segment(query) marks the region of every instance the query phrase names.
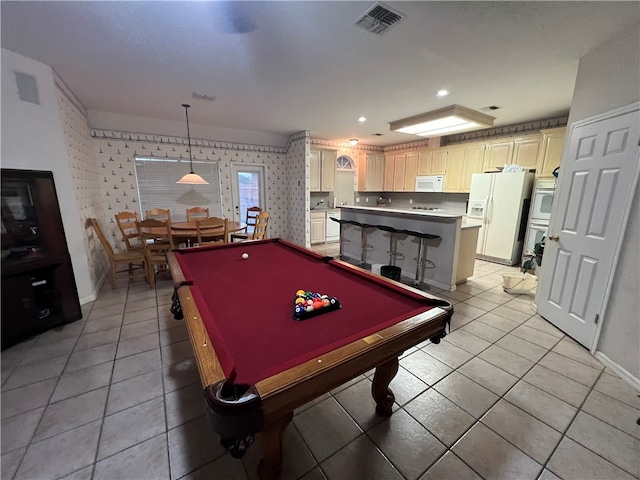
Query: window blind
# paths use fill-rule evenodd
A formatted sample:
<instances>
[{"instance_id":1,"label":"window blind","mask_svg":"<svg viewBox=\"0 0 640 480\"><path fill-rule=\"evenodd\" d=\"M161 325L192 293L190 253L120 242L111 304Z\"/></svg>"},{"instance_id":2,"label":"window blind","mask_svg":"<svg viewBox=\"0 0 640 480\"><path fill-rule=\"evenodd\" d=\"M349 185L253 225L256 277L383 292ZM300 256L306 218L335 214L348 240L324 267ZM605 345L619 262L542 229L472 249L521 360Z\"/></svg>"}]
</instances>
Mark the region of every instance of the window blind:
<instances>
[{"instance_id":1,"label":"window blind","mask_svg":"<svg viewBox=\"0 0 640 480\"><path fill-rule=\"evenodd\" d=\"M170 209L173 221L186 221L186 208L198 206L209 208L209 215L222 217L222 207L219 168L217 162L211 162L193 161L193 170L210 184L206 185L188 185L176 183L182 176L190 171L189 159L151 158L136 157L135 162L141 217L144 218L147 210L154 208Z\"/></svg>"}]
</instances>

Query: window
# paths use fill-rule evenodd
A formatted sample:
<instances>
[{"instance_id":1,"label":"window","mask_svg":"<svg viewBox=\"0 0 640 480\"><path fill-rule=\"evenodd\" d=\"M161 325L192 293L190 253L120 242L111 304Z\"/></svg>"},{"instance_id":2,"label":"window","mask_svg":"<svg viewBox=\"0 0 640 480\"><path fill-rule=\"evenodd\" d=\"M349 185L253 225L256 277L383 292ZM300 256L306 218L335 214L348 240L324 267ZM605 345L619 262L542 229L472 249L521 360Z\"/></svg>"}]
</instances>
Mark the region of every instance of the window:
<instances>
[{"instance_id":1,"label":"window","mask_svg":"<svg viewBox=\"0 0 640 480\"><path fill-rule=\"evenodd\" d=\"M337 169L342 170L353 170L354 168L354 163L351 157L346 155L343 155L338 157L336 161L337 165Z\"/></svg>"},{"instance_id":2,"label":"window","mask_svg":"<svg viewBox=\"0 0 640 480\"><path fill-rule=\"evenodd\" d=\"M148 158L136 157L135 164L139 196L140 212L143 217L146 211L153 208L171 209L173 221L186 221L186 208L197 206L209 208L210 215L222 217L222 208L219 170L217 162L211 162L193 161L193 170L209 183L208 185L185 185L176 183L190 168L188 159Z\"/></svg>"}]
</instances>

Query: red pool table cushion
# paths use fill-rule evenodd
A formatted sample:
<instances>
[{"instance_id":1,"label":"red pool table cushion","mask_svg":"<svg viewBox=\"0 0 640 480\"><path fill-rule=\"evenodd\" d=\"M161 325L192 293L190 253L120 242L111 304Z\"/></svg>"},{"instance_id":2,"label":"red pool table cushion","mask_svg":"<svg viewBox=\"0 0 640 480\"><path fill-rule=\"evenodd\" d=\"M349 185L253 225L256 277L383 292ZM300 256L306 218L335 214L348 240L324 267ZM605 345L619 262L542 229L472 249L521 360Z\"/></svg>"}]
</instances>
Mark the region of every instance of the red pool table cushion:
<instances>
[{"instance_id":1,"label":"red pool table cushion","mask_svg":"<svg viewBox=\"0 0 640 480\"><path fill-rule=\"evenodd\" d=\"M192 280L199 290L196 305L203 315L203 321L215 348L225 356L225 362L222 366L227 375L233 375L235 367L236 382L251 384L335 349L432 308L428 301L421 296L388 286L385 282L370 274L356 274L339 265L322 261L322 257L272 241L251 244L235 244L213 250L192 251L177 255L184 276ZM299 323L291 318L291 293L303 287L320 292L332 291L340 300L343 308ZM240 257L245 251L250 257L245 260Z\"/></svg>"}]
</instances>

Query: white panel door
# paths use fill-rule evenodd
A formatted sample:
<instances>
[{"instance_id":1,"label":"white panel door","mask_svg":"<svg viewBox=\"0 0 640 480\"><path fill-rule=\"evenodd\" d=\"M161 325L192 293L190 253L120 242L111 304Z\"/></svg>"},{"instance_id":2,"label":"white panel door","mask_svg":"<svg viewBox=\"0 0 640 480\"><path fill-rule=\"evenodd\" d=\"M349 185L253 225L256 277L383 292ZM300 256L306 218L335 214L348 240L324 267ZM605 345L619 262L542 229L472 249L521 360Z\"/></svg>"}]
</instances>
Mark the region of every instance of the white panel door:
<instances>
[{"instance_id":1,"label":"white panel door","mask_svg":"<svg viewBox=\"0 0 640 480\"><path fill-rule=\"evenodd\" d=\"M591 348L596 336L598 318L604 310L637 178L640 133L638 103L631 108L619 109L594 119L578 123L572 127L554 201L548 237L544 253L542 271L537 298L538 313L586 347Z\"/></svg>"}]
</instances>

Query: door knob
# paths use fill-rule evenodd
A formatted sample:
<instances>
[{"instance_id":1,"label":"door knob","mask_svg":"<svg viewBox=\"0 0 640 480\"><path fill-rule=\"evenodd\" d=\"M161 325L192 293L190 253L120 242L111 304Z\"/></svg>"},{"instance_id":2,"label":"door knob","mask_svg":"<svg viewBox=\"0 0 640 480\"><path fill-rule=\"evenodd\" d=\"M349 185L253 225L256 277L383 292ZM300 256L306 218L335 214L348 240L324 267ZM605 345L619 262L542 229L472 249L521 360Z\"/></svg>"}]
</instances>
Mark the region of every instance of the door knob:
<instances>
[{"instance_id":1,"label":"door knob","mask_svg":"<svg viewBox=\"0 0 640 480\"><path fill-rule=\"evenodd\" d=\"M550 235L548 236L549 240L554 241L558 241L559 239L559 235Z\"/></svg>"}]
</instances>

